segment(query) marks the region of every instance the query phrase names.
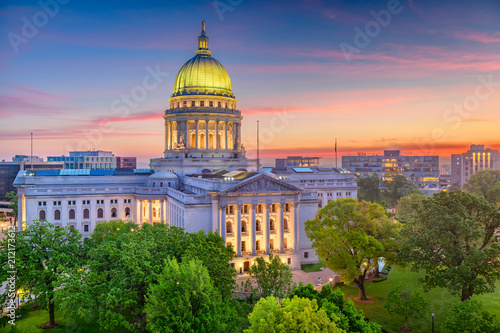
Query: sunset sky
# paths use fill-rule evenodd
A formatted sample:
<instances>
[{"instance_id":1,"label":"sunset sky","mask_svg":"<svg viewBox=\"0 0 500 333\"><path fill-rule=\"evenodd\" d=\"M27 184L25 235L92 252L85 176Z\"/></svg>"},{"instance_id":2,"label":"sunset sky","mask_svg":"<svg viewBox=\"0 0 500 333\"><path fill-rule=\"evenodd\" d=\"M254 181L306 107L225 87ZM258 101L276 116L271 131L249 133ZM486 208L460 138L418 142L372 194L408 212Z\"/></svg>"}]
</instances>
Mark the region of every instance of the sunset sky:
<instances>
[{"instance_id":1,"label":"sunset sky","mask_svg":"<svg viewBox=\"0 0 500 333\"><path fill-rule=\"evenodd\" d=\"M319 1L315 0L277 1L224 0L218 1L94 1L61 0L54 8L55 0L47 0L47 13L34 1L1 1L0 75L1 159L9 160L16 154L30 154L30 132L35 136L34 154L41 156L66 154L71 150L101 149L113 151L117 156L137 156L141 167L145 167L150 158L162 156L164 148L163 112L167 107L176 74L183 64L194 55L203 19L209 36L211 55L223 64L231 77L234 92L243 116L242 139L250 158L255 158L256 120L261 124L261 149L265 164L270 165L275 158L290 155L323 156L323 164L332 165L334 144L337 137L339 156L361 152L380 153L385 149L401 149L405 154L441 156L441 164L449 163L450 154L466 152L470 144L482 144L493 149L500 149L500 1L395 1ZM156 87L127 106L121 99L142 87L146 76L158 70Z\"/></svg>"}]
</instances>

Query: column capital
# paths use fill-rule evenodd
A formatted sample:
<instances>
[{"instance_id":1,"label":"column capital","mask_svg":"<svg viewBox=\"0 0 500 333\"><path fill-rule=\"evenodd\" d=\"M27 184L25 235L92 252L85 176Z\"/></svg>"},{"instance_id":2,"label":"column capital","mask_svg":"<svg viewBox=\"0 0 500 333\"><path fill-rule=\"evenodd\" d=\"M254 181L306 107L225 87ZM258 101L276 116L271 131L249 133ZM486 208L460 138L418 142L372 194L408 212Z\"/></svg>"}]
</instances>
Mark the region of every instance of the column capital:
<instances>
[{"instance_id":1,"label":"column capital","mask_svg":"<svg viewBox=\"0 0 500 333\"><path fill-rule=\"evenodd\" d=\"M222 210L223 209L227 208L228 204L226 203L220 203L219 206Z\"/></svg>"}]
</instances>

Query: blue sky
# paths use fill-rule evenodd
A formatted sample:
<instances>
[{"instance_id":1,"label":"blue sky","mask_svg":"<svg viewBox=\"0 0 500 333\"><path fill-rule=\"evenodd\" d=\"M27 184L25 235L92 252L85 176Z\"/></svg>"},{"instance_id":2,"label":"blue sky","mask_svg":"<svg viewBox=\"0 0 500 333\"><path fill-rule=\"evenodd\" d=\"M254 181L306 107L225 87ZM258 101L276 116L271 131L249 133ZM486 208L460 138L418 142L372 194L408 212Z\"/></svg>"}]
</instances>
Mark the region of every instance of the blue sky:
<instances>
[{"instance_id":1,"label":"blue sky","mask_svg":"<svg viewBox=\"0 0 500 333\"><path fill-rule=\"evenodd\" d=\"M500 148L499 125L500 83L500 2L496 1L272 1L75 1L3 1L1 6L0 45L0 114L3 123L1 159L10 159L13 155L29 152L29 132L35 132L35 153L42 156L66 154L69 150L88 148L111 150L122 156L138 156L143 165L152 157L161 156L163 149L163 125L161 116L167 106L177 71L194 54L202 20L206 20L212 55L224 65L231 77L238 105L244 116L243 139L250 157L255 156L255 121L260 120L266 136L262 141L262 153L266 161L291 154L319 155L331 163L333 140L338 137L340 154L353 154L359 151L374 153L387 149L402 149L405 153L441 155L445 162L451 153L465 151L470 143L483 144L496 149ZM125 114L112 113L111 103L141 84L149 68L166 73L158 86ZM387 24L377 23L373 13L390 13L389 8L394 9ZM356 44L356 28L366 34L365 45ZM346 57L340 45L356 46L357 52ZM40 25L35 33L23 29L27 22ZM472 105L477 88L486 96ZM43 10L40 3L47 3L49 14ZM491 92L483 80L490 81Z\"/></svg>"}]
</instances>

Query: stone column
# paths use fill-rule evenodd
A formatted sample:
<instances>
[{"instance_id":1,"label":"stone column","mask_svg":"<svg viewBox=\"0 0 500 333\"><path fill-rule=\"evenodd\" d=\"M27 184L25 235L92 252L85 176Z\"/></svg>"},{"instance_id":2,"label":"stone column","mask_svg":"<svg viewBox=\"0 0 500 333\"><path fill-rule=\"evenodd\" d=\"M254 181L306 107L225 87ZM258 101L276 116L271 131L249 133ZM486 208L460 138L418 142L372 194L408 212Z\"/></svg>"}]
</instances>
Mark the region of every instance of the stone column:
<instances>
[{"instance_id":1,"label":"stone column","mask_svg":"<svg viewBox=\"0 0 500 333\"><path fill-rule=\"evenodd\" d=\"M215 145L215 149L218 150L219 148L219 119L216 119L216 128Z\"/></svg>"},{"instance_id":2,"label":"stone column","mask_svg":"<svg viewBox=\"0 0 500 333\"><path fill-rule=\"evenodd\" d=\"M205 147L208 151L209 147L209 121L207 118L206 123L206 129L205 142L206 140L205 145Z\"/></svg>"},{"instance_id":3,"label":"stone column","mask_svg":"<svg viewBox=\"0 0 500 333\"><path fill-rule=\"evenodd\" d=\"M280 253L284 253L284 211L285 203L282 203L282 202L278 205L279 209L279 225L280 225L278 233L279 233L280 241Z\"/></svg>"},{"instance_id":4,"label":"stone column","mask_svg":"<svg viewBox=\"0 0 500 333\"><path fill-rule=\"evenodd\" d=\"M250 205L251 213L251 238L250 243L251 254L252 256L256 256L256 212L257 206L256 204L252 204Z\"/></svg>"},{"instance_id":5,"label":"stone column","mask_svg":"<svg viewBox=\"0 0 500 333\"><path fill-rule=\"evenodd\" d=\"M226 244L226 238L227 234L226 227L226 207L228 207L224 205L220 205L219 210L220 208L220 217L221 221L220 230L220 235L224 238L225 246Z\"/></svg>"},{"instance_id":6,"label":"stone column","mask_svg":"<svg viewBox=\"0 0 500 333\"><path fill-rule=\"evenodd\" d=\"M237 213L237 218L236 229L234 233L235 237L236 247L236 255L237 257L241 257L241 204L237 204L239 205L236 205Z\"/></svg>"},{"instance_id":7,"label":"stone column","mask_svg":"<svg viewBox=\"0 0 500 333\"><path fill-rule=\"evenodd\" d=\"M141 228L143 224L143 214L144 216L143 207L143 200L140 200L140 219L139 221L140 223Z\"/></svg>"},{"instance_id":8,"label":"stone column","mask_svg":"<svg viewBox=\"0 0 500 333\"><path fill-rule=\"evenodd\" d=\"M199 149L199 121L197 120L195 121L196 127L196 134L195 147L193 148L198 149Z\"/></svg>"},{"instance_id":9,"label":"stone column","mask_svg":"<svg viewBox=\"0 0 500 333\"><path fill-rule=\"evenodd\" d=\"M24 218L25 220L24 211L24 204L23 199L24 195L18 195L18 214L17 229L18 231L22 231L22 223ZM46 209L46 217L48 217L48 212ZM40 216L36 216L36 219L40 218L38 217Z\"/></svg>"},{"instance_id":10,"label":"stone column","mask_svg":"<svg viewBox=\"0 0 500 333\"><path fill-rule=\"evenodd\" d=\"M151 200L148 200L149 208L149 224L152 225L153 219L152 211L153 205L153 200L149 199Z\"/></svg>"},{"instance_id":11,"label":"stone column","mask_svg":"<svg viewBox=\"0 0 500 333\"><path fill-rule=\"evenodd\" d=\"M164 216L164 208L165 200L160 200L160 206L161 204L160 211L160 221L162 224L165 223L164 218L165 214Z\"/></svg>"},{"instance_id":12,"label":"stone column","mask_svg":"<svg viewBox=\"0 0 500 333\"><path fill-rule=\"evenodd\" d=\"M168 137L169 139L168 132L169 132L168 127L168 122L165 122L165 150L166 150L170 149L168 147Z\"/></svg>"},{"instance_id":13,"label":"stone column","mask_svg":"<svg viewBox=\"0 0 500 333\"><path fill-rule=\"evenodd\" d=\"M225 125L224 126L225 130L224 133L225 131L225 136L224 149L227 150L228 150L228 123L229 122L225 121Z\"/></svg>"},{"instance_id":14,"label":"stone column","mask_svg":"<svg viewBox=\"0 0 500 333\"><path fill-rule=\"evenodd\" d=\"M172 122L169 122L169 129L170 127L169 134L169 146L170 148L168 149L172 150L173 149L173 145L172 141L173 137L173 129Z\"/></svg>"},{"instance_id":15,"label":"stone column","mask_svg":"<svg viewBox=\"0 0 500 333\"><path fill-rule=\"evenodd\" d=\"M299 252L299 237L300 229L299 224L300 226L299 215L299 210L298 212L299 207L299 203L297 202L295 203L294 204L294 242L293 246L294 252Z\"/></svg>"},{"instance_id":16,"label":"stone column","mask_svg":"<svg viewBox=\"0 0 500 333\"><path fill-rule=\"evenodd\" d=\"M265 227L265 240L266 244L265 248L266 254L267 256L270 252L270 210L269 212L270 205L271 204L267 203L265 205L264 203L265 209L265 221L263 221L263 223Z\"/></svg>"}]
</instances>

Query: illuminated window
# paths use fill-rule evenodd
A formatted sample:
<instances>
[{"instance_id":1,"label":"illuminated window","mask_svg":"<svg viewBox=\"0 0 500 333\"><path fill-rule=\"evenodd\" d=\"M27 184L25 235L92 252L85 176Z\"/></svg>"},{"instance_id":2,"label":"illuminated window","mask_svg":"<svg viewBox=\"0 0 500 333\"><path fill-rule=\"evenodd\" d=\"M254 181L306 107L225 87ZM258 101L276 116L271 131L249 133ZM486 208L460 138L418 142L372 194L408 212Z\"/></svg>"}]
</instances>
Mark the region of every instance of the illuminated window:
<instances>
[{"instance_id":1,"label":"illuminated window","mask_svg":"<svg viewBox=\"0 0 500 333\"><path fill-rule=\"evenodd\" d=\"M204 101L200 101L200 106L203 107L204 105Z\"/></svg>"}]
</instances>

